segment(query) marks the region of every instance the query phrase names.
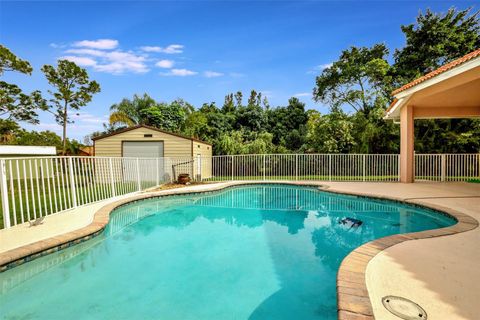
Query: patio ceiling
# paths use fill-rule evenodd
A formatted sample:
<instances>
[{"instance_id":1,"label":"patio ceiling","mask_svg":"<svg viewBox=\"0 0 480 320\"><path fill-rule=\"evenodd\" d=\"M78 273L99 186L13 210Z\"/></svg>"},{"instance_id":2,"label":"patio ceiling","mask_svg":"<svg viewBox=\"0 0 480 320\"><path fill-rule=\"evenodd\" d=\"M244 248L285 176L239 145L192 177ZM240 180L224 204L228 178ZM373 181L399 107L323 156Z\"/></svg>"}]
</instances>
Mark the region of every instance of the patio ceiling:
<instances>
[{"instance_id":1,"label":"patio ceiling","mask_svg":"<svg viewBox=\"0 0 480 320\"><path fill-rule=\"evenodd\" d=\"M478 57L463 64L424 81L399 92L394 93L395 101L387 111L385 119L399 120L400 116L400 111L404 106L408 105L413 107L413 118L418 119L441 118L463 118L480 117L480 60Z\"/></svg>"}]
</instances>

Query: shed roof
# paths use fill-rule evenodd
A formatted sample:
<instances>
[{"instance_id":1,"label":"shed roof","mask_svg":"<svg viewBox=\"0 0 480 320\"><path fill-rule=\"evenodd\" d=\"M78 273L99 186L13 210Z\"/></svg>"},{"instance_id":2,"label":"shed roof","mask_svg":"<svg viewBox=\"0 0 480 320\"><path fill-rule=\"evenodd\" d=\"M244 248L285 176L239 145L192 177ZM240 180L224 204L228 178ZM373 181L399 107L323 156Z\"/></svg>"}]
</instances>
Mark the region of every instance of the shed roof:
<instances>
[{"instance_id":1,"label":"shed roof","mask_svg":"<svg viewBox=\"0 0 480 320\"><path fill-rule=\"evenodd\" d=\"M166 134L167 134L185 139L192 141L195 141L201 143L206 144L211 146L213 144L194 138L179 134L166 131L155 127L144 125L138 125L136 126L130 127L106 134L92 138L94 141L103 139L112 136L126 132L141 128L145 128L159 132Z\"/></svg>"}]
</instances>

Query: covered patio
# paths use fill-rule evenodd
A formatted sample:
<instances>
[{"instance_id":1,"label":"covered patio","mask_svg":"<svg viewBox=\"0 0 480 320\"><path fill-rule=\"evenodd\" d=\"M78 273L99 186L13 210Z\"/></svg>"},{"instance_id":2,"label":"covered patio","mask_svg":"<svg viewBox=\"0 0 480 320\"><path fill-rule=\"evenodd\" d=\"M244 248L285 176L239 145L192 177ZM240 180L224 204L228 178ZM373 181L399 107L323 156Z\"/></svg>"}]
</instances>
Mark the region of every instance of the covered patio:
<instances>
[{"instance_id":1,"label":"covered patio","mask_svg":"<svg viewBox=\"0 0 480 320\"><path fill-rule=\"evenodd\" d=\"M415 174L414 153L414 119L421 119L480 118L480 49L478 49L427 74L415 80L392 92L394 100L386 112L385 118L400 122L401 139L400 158L400 182L409 183L414 181Z\"/></svg>"}]
</instances>

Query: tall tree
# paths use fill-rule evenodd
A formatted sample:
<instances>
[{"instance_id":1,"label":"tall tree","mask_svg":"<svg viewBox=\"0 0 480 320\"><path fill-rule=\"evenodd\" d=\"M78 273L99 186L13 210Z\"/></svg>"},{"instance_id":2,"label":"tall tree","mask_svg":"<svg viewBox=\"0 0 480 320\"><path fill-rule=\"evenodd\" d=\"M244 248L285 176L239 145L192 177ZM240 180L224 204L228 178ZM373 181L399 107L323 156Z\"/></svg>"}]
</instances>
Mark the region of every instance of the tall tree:
<instances>
[{"instance_id":1,"label":"tall tree","mask_svg":"<svg viewBox=\"0 0 480 320\"><path fill-rule=\"evenodd\" d=\"M384 82L390 81L387 75L390 67L386 59L388 54L388 50L384 44L376 44L370 48L364 47L352 47L348 50L344 50L340 56L338 61L334 62L331 67L324 69L320 75L316 77L316 84L313 95L314 100L337 108L348 106L356 111L368 114L375 106L387 104L386 103L383 87Z\"/></svg>"},{"instance_id":2,"label":"tall tree","mask_svg":"<svg viewBox=\"0 0 480 320\"><path fill-rule=\"evenodd\" d=\"M222 111L227 113L228 112L234 112L235 110L234 97L232 93L228 94L225 97L224 103L222 107Z\"/></svg>"},{"instance_id":3,"label":"tall tree","mask_svg":"<svg viewBox=\"0 0 480 320\"><path fill-rule=\"evenodd\" d=\"M50 100L52 104L50 110L54 115L57 123L63 126L62 142L63 146L62 153L65 154L67 149L67 125L72 122L68 114L69 109L74 110L78 110L88 104L92 100L93 94L100 92L100 85L95 81L90 81L86 70L78 66L73 62L66 60L59 60L57 67L49 65L44 65L42 69L48 81L57 91L49 91L52 96Z\"/></svg>"},{"instance_id":4,"label":"tall tree","mask_svg":"<svg viewBox=\"0 0 480 320\"><path fill-rule=\"evenodd\" d=\"M14 84L8 83L4 81L0 81L0 116L5 116L9 119L20 121L24 121L32 123L38 123L37 109L45 110L47 106L45 101L42 97L40 91L34 91L28 95L23 92L20 87ZM29 75L31 75L33 69L28 61L19 58L7 48L0 44L0 77L6 72L17 72Z\"/></svg>"},{"instance_id":5,"label":"tall tree","mask_svg":"<svg viewBox=\"0 0 480 320\"><path fill-rule=\"evenodd\" d=\"M242 101L243 95L241 91L237 91L234 96L235 98L237 108L242 106Z\"/></svg>"},{"instance_id":6,"label":"tall tree","mask_svg":"<svg viewBox=\"0 0 480 320\"><path fill-rule=\"evenodd\" d=\"M141 124L146 124L146 120L144 117L144 110L157 106L157 102L147 94L145 92L142 96L135 94L131 100L127 98L123 98L121 102L116 104L113 104L110 108L111 113L109 119L109 123L113 126L125 126L129 127Z\"/></svg>"},{"instance_id":7,"label":"tall tree","mask_svg":"<svg viewBox=\"0 0 480 320\"><path fill-rule=\"evenodd\" d=\"M406 44L403 48L395 50L394 57L395 85L402 85L409 82L414 79L470 52L480 47L480 26L478 16L479 12L471 14L471 9L458 11L454 8L450 8L445 14L437 13L427 10L424 14L420 12L416 19L416 24L402 25L401 29L406 38Z\"/></svg>"},{"instance_id":8,"label":"tall tree","mask_svg":"<svg viewBox=\"0 0 480 320\"><path fill-rule=\"evenodd\" d=\"M288 106L274 108L267 111L268 126L267 130L273 134L273 142L278 145L284 146L293 151L298 151L304 143L306 132L306 125L308 118L307 112L305 110L305 104L301 102L297 97L291 97L288 102Z\"/></svg>"},{"instance_id":9,"label":"tall tree","mask_svg":"<svg viewBox=\"0 0 480 320\"><path fill-rule=\"evenodd\" d=\"M9 144L13 141L15 140L16 133L21 130L18 124L14 121L8 119L4 120L5 119L0 119L0 144Z\"/></svg>"},{"instance_id":10,"label":"tall tree","mask_svg":"<svg viewBox=\"0 0 480 320\"><path fill-rule=\"evenodd\" d=\"M322 116L318 111L309 112L308 129L308 151L312 152L331 153L347 153L351 152L356 143L352 134L353 128L353 124L350 120L347 114L342 111L339 107L333 107L330 113Z\"/></svg>"}]
</instances>

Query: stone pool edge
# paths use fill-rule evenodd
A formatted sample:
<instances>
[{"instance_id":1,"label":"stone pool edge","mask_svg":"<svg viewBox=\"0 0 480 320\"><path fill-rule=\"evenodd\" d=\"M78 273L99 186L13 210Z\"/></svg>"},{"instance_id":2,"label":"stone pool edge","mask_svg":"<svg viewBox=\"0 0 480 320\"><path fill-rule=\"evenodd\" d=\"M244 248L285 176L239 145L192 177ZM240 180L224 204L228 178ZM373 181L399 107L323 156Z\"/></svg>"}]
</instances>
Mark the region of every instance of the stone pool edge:
<instances>
[{"instance_id":1,"label":"stone pool edge","mask_svg":"<svg viewBox=\"0 0 480 320\"><path fill-rule=\"evenodd\" d=\"M475 229L479 226L479 222L472 217L459 211L438 205L421 203L413 199L404 199L393 196L387 196L348 191L337 190L321 182L307 181L234 181L217 184L208 184L199 186L141 193L105 205L94 213L93 221L88 225L77 230L56 236L7 251L0 254L0 273L22 264L88 240L102 233L109 221L110 213L117 208L129 203L151 198L175 195L195 194L216 191L235 186L261 184L283 184L318 187L321 191L411 204L421 207L435 210L452 217L458 222L454 226L412 233L393 235L371 241L355 249L345 257L340 266L337 275L337 308L339 320L367 320L374 319L373 311L366 284L366 269L369 262L379 253L392 246L406 241L424 239L455 234Z\"/></svg>"}]
</instances>

